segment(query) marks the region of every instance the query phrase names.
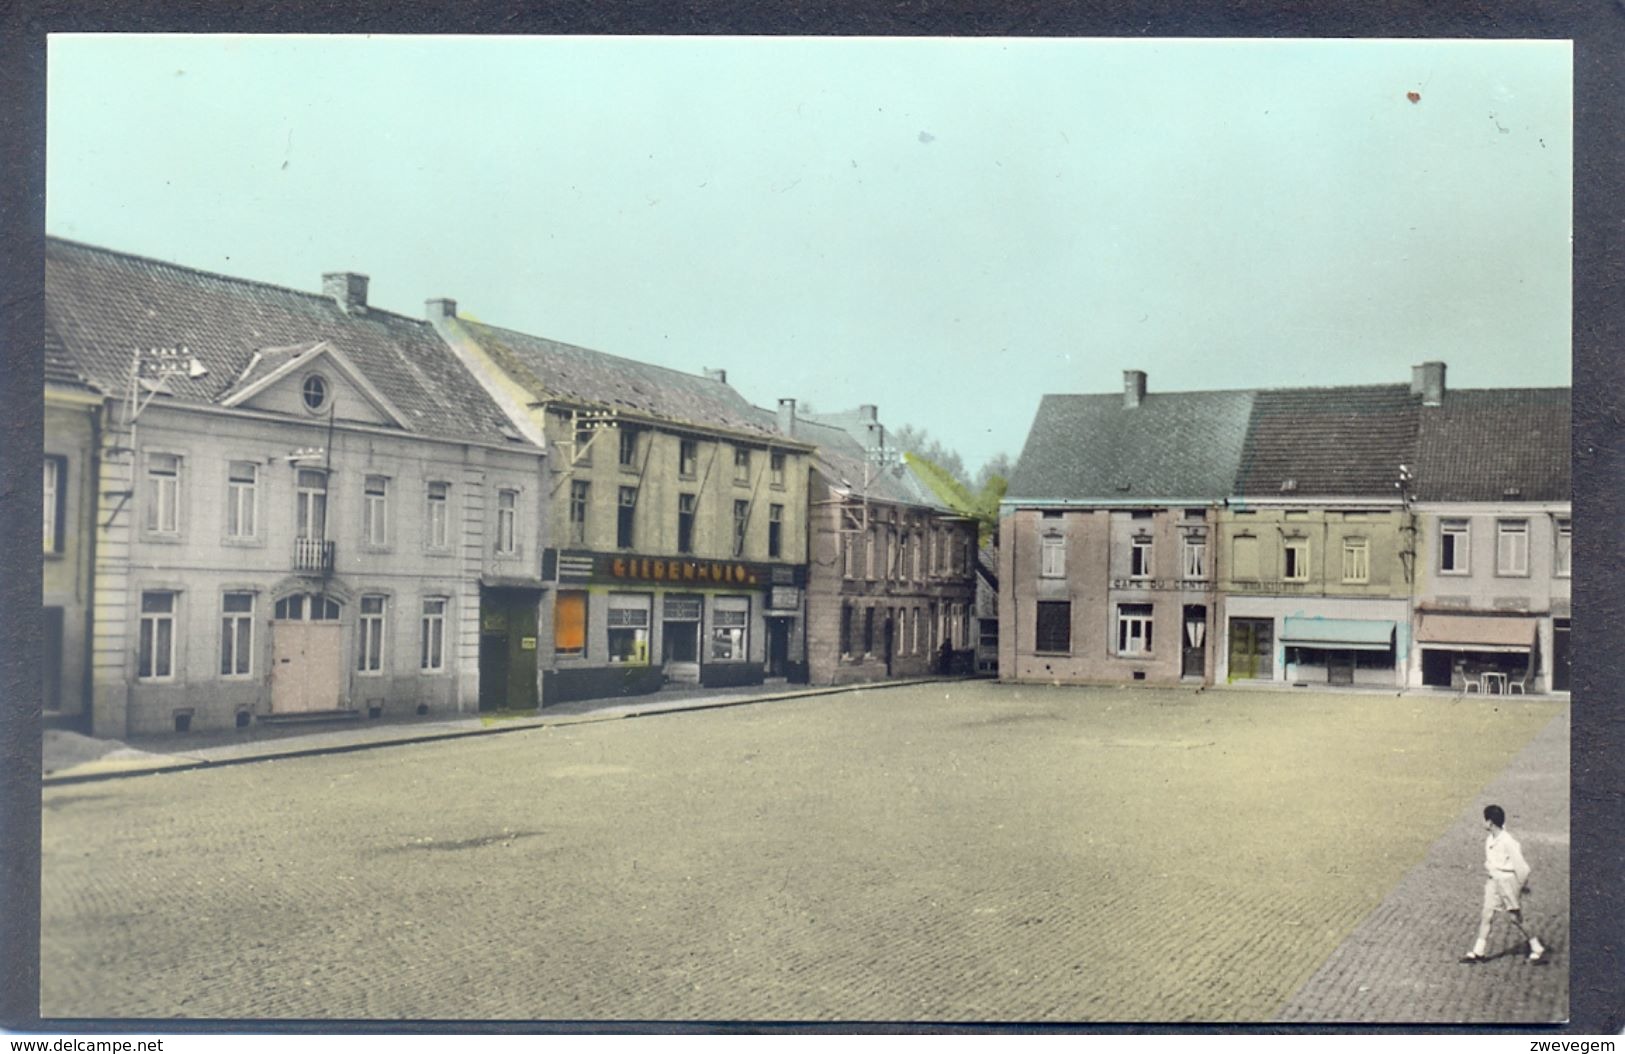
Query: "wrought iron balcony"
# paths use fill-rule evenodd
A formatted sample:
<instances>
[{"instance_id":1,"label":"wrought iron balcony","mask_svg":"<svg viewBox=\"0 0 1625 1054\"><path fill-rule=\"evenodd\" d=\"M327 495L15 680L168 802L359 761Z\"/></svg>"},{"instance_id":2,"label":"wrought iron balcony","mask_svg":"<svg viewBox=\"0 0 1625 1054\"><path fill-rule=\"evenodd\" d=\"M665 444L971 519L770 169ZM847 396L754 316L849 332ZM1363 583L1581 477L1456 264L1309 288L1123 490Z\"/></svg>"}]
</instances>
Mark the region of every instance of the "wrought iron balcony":
<instances>
[{"instance_id":1,"label":"wrought iron balcony","mask_svg":"<svg viewBox=\"0 0 1625 1054\"><path fill-rule=\"evenodd\" d=\"M295 539L294 570L330 574L334 565L334 541L301 537Z\"/></svg>"}]
</instances>

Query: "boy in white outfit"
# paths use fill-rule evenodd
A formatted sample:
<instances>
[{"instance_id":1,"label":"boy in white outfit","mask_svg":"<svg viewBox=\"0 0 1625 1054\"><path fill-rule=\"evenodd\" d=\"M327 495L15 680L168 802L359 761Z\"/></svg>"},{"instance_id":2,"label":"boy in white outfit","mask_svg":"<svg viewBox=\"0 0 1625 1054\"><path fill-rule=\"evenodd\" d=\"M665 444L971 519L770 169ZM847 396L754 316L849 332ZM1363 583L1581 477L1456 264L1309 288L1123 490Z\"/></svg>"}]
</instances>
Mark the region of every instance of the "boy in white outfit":
<instances>
[{"instance_id":1,"label":"boy in white outfit","mask_svg":"<svg viewBox=\"0 0 1625 1054\"><path fill-rule=\"evenodd\" d=\"M1487 939L1496 910L1504 910L1528 944L1528 958L1531 963L1545 963L1545 948L1541 941L1526 928L1521 915L1520 894L1526 891L1530 868L1522 854L1520 844L1504 829L1505 815L1501 807L1491 804L1483 810L1485 828L1488 832L1485 845L1485 866L1487 875L1480 924L1472 951L1461 958L1459 962L1476 964L1486 961Z\"/></svg>"}]
</instances>

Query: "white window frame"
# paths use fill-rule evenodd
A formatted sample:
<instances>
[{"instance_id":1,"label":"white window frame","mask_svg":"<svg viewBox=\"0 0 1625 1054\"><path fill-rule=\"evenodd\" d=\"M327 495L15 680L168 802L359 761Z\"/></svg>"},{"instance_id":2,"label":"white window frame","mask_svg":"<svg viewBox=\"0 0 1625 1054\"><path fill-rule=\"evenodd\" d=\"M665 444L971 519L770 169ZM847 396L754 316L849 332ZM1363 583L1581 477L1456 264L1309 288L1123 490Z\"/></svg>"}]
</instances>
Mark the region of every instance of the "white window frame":
<instances>
[{"instance_id":1,"label":"white window frame","mask_svg":"<svg viewBox=\"0 0 1625 1054\"><path fill-rule=\"evenodd\" d=\"M1133 580L1146 580L1154 577L1154 540L1147 538L1131 538L1129 578Z\"/></svg>"},{"instance_id":2,"label":"white window frame","mask_svg":"<svg viewBox=\"0 0 1625 1054\"><path fill-rule=\"evenodd\" d=\"M782 452L772 452L769 457L770 467L770 487L777 489L784 489L786 485L786 455Z\"/></svg>"},{"instance_id":3,"label":"white window frame","mask_svg":"<svg viewBox=\"0 0 1625 1054\"><path fill-rule=\"evenodd\" d=\"M43 539L43 553L53 554L61 552L63 547L59 542L58 506L65 459L57 456L46 455L43 462L42 485Z\"/></svg>"},{"instance_id":4,"label":"white window frame","mask_svg":"<svg viewBox=\"0 0 1625 1054\"><path fill-rule=\"evenodd\" d=\"M749 597L719 596L713 600L711 628L706 661L724 663L748 661L751 611ZM730 654L724 657L716 655L716 647L725 637L728 641ZM742 614L742 621L737 617Z\"/></svg>"},{"instance_id":5,"label":"white window frame","mask_svg":"<svg viewBox=\"0 0 1625 1054\"><path fill-rule=\"evenodd\" d=\"M1464 519L1442 519L1440 522L1439 575L1470 575L1470 562L1469 557L1471 538L1471 521ZM1451 547L1452 565L1445 566L1445 541L1447 537L1454 540Z\"/></svg>"},{"instance_id":6,"label":"white window frame","mask_svg":"<svg viewBox=\"0 0 1625 1054\"><path fill-rule=\"evenodd\" d=\"M519 490L511 488L500 488L497 493L497 515L495 549L496 553L511 555L517 553L517 517Z\"/></svg>"},{"instance_id":7,"label":"white window frame","mask_svg":"<svg viewBox=\"0 0 1625 1054\"><path fill-rule=\"evenodd\" d=\"M1496 576L1513 577L1528 577L1529 571L1530 521L1526 518L1497 519Z\"/></svg>"},{"instance_id":8,"label":"white window frame","mask_svg":"<svg viewBox=\"0 0 1625 1054\"><path fill-rule=\"evenodd\" d=\"M1345 537L1343 541L1342 582L1350 584L1367 584L1370 580L1370 539L1363 537Z\"/></svg>"},{"instance_id":9,"label":"white window frame","mask_svg":"<svg viewBox=\"0 0 1625 1054\"><path fill-rule=\"evenodd\" d=\"M136 680L143 682L173 682L176 678L176 635L179 594L172 590L143 590L138 595L138 625L136 671ZM165 599L168 605L166 610L147 611L148 598ZM167 647L160 651L160 638L167 635ZM143 665L148 669L146 673L141 673Z\"/></svg>"},{"instance_id":10,"label":"white window frame","mask_svg":"<svg viewBox=\"0 0 1625 1054\"><path fill-rule=\"evenodd\" d=\"M1283 539L1282 552L1282 582L1305 582L1309 581L1310 547L1310 539L1306 537L1289 537Z\"/></svg>"},{"instance_id":11,"label":"white window frame","mask_svg":"<svg viewBox=\"0 0 1625 1054\"><path fill-rule=\"evenodd\" d=\"M388 607L388 597L380 594L369 594L359 597L357 621L357 651L356 672L362 676L382 676L387 660L387 640L386 631Z\"/></svg>"},{"instance_id":12,"label":"white window frame","mask_svg":"<svg viewBox=\"0 0 1625 1054\"><path fill-rule=\"evenodd\" d=\"M1040 578L1064 578L1066 574L1066 538L1058 531L1044 533L1041 540Z\"/></svg>"},{"instance_id":13,"label":"white window frame","mask_svg":"<svg viewBox=\"0 0 1625 1054\"><path fill-rule=\"evenodd\" d=\"M258 499L259 465L254 461L236 459L227 461L227 492L225 522L225 536L235 541L250 541L258 538Z\"/></svg>"},{"instance_id":14,"label":"white window frame","mask_svg":"<svg viewBox=\"0 0 1625 1054\"><path fill-rule=\"evenodd\" d=\"M420 628L419 670L423 673L441 673L446 671L446 642L445 635L449 598L441 596L422 597Z\"/></svg>"},{"instance_id":15,"label":"white window frame","mask_svg":"<svg viewBox=\"0 0 1625 1054\"><path fill-rule=\"evenodd\" d=\"M296 473L296 514L295 519L296 537L306 539L323 539L327 538L326 519L330 478L325 470L297 468ZM307 478L311 480L320 479L320 487L311 482L307 482Z\"/></svg>"},{"instance_id":16,"label":"white window frame","mask_svg":"<svg viewBox=\"0 0 1625 1054\"><path fill-rule=\"evenodd\" d=\"M181 521L180 492L184 469L184 458L178 454L154 451L145 455L145 511L143 521L146 532L150 534L167 535L179 535ZM163 469L157 466L160 461L168 462Z\"/></svg>"},{"instance_id":17,"label":"white window frame","mask_svg":"<svg viewBox=\"0 0 1625 1054\"><path fill-rule=\"evenodd\" d=\"M233 590L223 593L221 599L220 677L226 680L244 680L253 678L255 619L257 603L255 594L250 591ZM227 607L233 598L247 598L248 606L246 610Z\"/></svg>"},{"instance_id":18,"label":"white window frame","mask_svg":"<svg viewBox=\"0 0 1625 1054\"><path fill-rule=\"evenodd\" d=\"M1207 580L1207 538L1198 536L1188 536L1183 539L1182 556L1182 578L1186 580Z\"/></svg>"},{"instance_id":19,"label":"white window frame","mask_svg":"<svg viewBox=\"0 0 1625 1054\"><path fill-rule=\"evenodd\" d=\"M736 446L734 450L734 469L733 480L736 485L748 485L750 476L751 451L748 447Z\"/></svg>"},{"instance_id":20,"label":"white window frame","mask_svg":"<svg viewBox=\"0 0 1625 1054\"><path fill-rule=\"evenodd\" d=\"M617 665L646 665L650 664L653 595L648 593L612 593L608 595L607 612L608 645L607 662ZM615 656L615 641L617 633L623 634L630 631L632 637L633 653L629 659Z\"/></svg>"},{"instance_id":21,"label":"white window frame","mask_svg":"<svg viewBox=\"0 0 1625 1054\"><path fill-rule=\"evenodd\" d=\"M449 533L451 484L447 481L434 480L425 482L425 509L426 515L425 546L431 549L444 549L449 547Z\"/></svg>"},{"instance_id":22,"label":"white window frame","mask_svg":"<svg viewBox=\"0 0 1625 1054\"><path fill-rule=\"evenodd\" d=\"M1570 578L1572 574L1572 519L1565 517L1560 517L1555 519L1554 530L1554 578Z\"/></svg>"},{"instance_id":23,"label":"white window frame","mask_svg":"<svg viewBox=\"0 0 1625 1054\"><path fill-rule=\"evenodd\" d=\"M1116 655L1125 656L1153 655L1154 606L1146 604L1118 604L1117 611ZM1138 610L1130 612L1131 609L1145 609L1143 613Z\"/></svg>"},{"instance_id":24,"label":"white window frame","mask_svg":"<svg viewBox=\"0 0 1625 1054\"><path fill-rule=\"evenodd\" d=\"M388 546L388 500L390 477L379 474L367 474L363 482L363 528L365 545L381 548Z\"/></svg>"},{"instance_id":25,"label":"white window frame","mask_svg":"<svg viewBox=\"0 0 1625 1054\"><path fill-rule=\"evenodd\" d=\"M572 545L585 546L587 542L591 495L591 481L573 480L571 486L568 511L569 540Z\"/></svg>"}]
</instances>

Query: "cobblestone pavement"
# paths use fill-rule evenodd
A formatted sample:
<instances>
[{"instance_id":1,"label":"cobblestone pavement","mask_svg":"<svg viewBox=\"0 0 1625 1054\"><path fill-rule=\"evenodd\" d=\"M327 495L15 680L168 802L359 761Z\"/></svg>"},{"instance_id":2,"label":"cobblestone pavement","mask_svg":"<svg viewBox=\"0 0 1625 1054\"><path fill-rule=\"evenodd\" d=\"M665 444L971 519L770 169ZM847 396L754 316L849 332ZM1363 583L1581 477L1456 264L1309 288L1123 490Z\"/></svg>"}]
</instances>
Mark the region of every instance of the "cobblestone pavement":
<instances>
[{"instance_id":1,"label":"cobblestone pavement","mask_svg":"<svg viewBox=\"0 0 1625 1054\"><path fill-rule=\"evenodd\" d=\"M1480 791L1445 834L1282 1009L1282 1020L1360 1022L1404 1020L1415 1023L1552 1022L1567 1018L1569 971L1569 721L1566 713L1550 722L1501 774ZM1531 894L1524 898L1525 920L1548 947L1549 965L1531 966L1520 935L1502 915L1491 930L1488 964L1463 965L1456 960L1471 948L1478 921L1484 879L1482 807L1500 803L1531 867ZM1387 832L1371 828L1367 837L1384 838Z\"/></svg>"},{"instance_id":2,"label":"cobblestone pavement","mask_svg":"<svg viewBox=\"0 0 1625 1054\"><path fill-rule=\"evenodd\" d=\"M1550 702L964 685L941 684L599 723L46 788L43 799L42 1013L46 1016L882 1021L1266 1021L1274 1017L1532 739L1567 708ZM1457 954L1465 918L1453 905L1424 919ZM1526 841L1544 870L1555 851ZM1514 819L1537 807L1507 795ZM1494 963L1512 985L1539 983Z\"/></svg>"}]
</instances>

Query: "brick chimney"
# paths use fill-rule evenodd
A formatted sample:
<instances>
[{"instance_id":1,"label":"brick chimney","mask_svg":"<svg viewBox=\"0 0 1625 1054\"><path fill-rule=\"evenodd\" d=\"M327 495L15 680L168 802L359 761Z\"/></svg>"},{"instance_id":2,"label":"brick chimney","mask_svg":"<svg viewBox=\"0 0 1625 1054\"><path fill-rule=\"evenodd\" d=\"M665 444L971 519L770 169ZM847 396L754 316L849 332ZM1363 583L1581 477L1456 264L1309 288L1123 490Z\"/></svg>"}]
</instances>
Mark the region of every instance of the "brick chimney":
<instances>
[{"instance_id":1,"label":"brick chimney","mask_svg":"<svg viewBox=\"0 0 1625 1054\"><path fill-rule=\"evenodd\" d=\"M334 299L346 313L364 313L366 309L369 279L366 275L350 272L333 272L323 274L323 294Z\"/></svg>"},{"instance_id":2,"label":"brick chimney","mask_svg":"<svg viewBox=\"0 0 1625 1054\"><path fill-rule=\"evenodd\" d=\"M783 436L791 437L795 435L797 418L796 413L796 398L780 398L778 402L777 423L778 430Z\"/></svg>"},{"instance_id":3,"label":"brick chimney","mask_svg":"<svg viewBox=\"0 0 1625 1054\"><path fill-rule=\"evenodd\" d=\"M1145 398L1147 375L1143 370L1124 370L1124 407L1130 409L1139 407Z\"/></svg>"},{"instance_id":4,"label":"brick chimney","mask_svg":"<svg viewBox=\"0 0 1625 1054\"><path fill-rule=\"evenodd\" d=\"M708 368L703 368L703 374L706 379L713 380L727 385L727 371L723 368Z\"/></svg>"},{"instance_id":5,"label":"brick chimney","mask_svg":"<svg viewBox=\"0 0 1625 1054\"><path fill-rule=\"evenodd\" d=\"M1423 406L1441 406L1445 388L1446 363L1439 361L1429 361L1413 367L1413 374L1410 391L1414 395L1422 395Z\"/></svg>"},{"instance_id":6,"label":"brick chimney","mask_svg":"<svg viewBox=\"0 0 1625 1054\"><path fill-rule=\"evenodd\" d=\"M877 412L878 414L877 405L871 404L861 404L858 408L858 414L861 421L873 423L878 421Z\"/></svg>"},{"instance_id":7,"label":"brick chimney","mask_svg":"<svg viewBox=\"0 0 1625 1054\"><path fill-rule=\"evenodd\" d=\"M457 304L454 299L446 298L432 298L425 301L426 318L432 321L439 319L455 319L457 315Z\"/></svg>"}]
</instances>

